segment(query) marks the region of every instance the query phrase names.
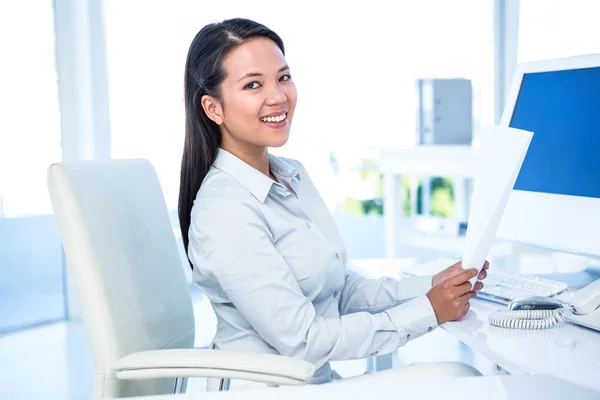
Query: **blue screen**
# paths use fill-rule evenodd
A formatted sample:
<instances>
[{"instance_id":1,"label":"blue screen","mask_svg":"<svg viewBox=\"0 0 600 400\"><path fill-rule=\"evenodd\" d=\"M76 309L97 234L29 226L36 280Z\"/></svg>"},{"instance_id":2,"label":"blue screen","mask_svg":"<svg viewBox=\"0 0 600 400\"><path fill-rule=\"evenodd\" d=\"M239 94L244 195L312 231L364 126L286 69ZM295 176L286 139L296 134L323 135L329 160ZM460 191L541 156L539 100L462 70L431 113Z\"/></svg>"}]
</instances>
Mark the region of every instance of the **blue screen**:
<instances>
[{"instance_id":1,"label":"blue screen","mask_svg":"<svg viewBox=\"0 0 600 400\"><path fill-rule=\"evenodd\" d=\"M534 135L514 187L517 190L600 198L600 67L525 74L521 86L510 124L511 127L532 131Z\"/></svg>"}]
</instances>

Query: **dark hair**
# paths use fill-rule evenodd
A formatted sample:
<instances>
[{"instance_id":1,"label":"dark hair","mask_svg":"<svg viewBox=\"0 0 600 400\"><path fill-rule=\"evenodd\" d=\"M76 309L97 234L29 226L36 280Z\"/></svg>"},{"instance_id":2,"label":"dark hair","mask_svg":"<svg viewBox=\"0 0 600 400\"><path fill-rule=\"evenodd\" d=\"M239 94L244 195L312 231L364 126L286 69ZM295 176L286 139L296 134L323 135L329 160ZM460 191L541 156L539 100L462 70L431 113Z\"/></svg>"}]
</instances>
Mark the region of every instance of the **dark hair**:
<instances>
[{"instance_id":1,"label":"dark hair","mask_svg":"<svg viewBox=\"0 0 600 400\"><path fill-rule=\"evenodd\" d=\"M272 40L285 55L283 42L277 34L263 25L247 19L236 18L205 26L197 33L190 46L186 60L184 84L185 120L185 139L181 167L178 212L181 231L185 250L187 255L189 239L188 233L191 221L191 211L195 197L215 158L221 142L221 128L206 115L201 104L202 95L208 95L220 99L220 86L226 75L222 65L223 58L228 52L252 38L263 37Z\"/></svg>"}]
</instances>

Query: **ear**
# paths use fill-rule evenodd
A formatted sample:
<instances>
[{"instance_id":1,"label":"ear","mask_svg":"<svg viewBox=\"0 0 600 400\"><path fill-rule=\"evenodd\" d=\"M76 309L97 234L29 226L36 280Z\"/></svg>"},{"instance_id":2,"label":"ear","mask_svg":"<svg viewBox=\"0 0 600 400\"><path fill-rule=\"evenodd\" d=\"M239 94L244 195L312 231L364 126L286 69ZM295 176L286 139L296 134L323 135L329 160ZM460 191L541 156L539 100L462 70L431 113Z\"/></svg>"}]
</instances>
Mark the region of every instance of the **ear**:
<instances>
[{"instance_id":1,"label":"ear","mask_svg":"<svg viewBox=\"0 0 600 400\"><path fill-rule=\"evenodd\" d=\"M209 95L203 95L201 99L201 104L206 115L214 122L218 125L223 124L224 118L223 109L219 101L215 98Z\"/></svg>"}]
</instances>

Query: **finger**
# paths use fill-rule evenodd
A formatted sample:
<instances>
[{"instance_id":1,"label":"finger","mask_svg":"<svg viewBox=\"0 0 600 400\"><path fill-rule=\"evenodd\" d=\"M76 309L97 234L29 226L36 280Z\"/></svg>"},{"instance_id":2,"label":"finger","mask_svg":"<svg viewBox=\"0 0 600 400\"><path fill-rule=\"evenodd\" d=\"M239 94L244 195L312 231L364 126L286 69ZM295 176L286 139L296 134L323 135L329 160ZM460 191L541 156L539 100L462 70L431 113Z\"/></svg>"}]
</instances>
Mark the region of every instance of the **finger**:
<instances>
[{"instance_id":1,"label":"finger","mask_svg":"<svg viewBox=\"0 0 600 400\"><path fill-rule=\"evenodd\" d=\"M487 272L486 270L482 270L478 276L478 280L482 280L486 278L487 276Z\"/></svg>"},{"instance_id":2,"label":"finger","mask_svg":"<svg viewBox=\"0 0 600 400\"><path fill-rule=\"evenodd\" d=\"M455 275L463 271L464 270L462 267L461 263L458 263L451 266L450 269L453 273L453 275Z\"/></svg>"},{"instance_id":3,"label":"finger","mask_svg":"<svg viewBox=\"0 0 600 400\"><path fill-rule=\"evenodd\" d=\"M484 284L481 282L476 282L476 283L473 288L472 291L476 292L477 291L481 290L483 288Z\"/></svg>"},{"instance_id":4,"label":"finger","mask_svg":"<svg viewBox=\"0 0 600 400\"><path fill-rule=\"evenodd\" d=\"M463 283L457 286L456 285L456 290L455 292L457 296L461 296L468 292L472 290L472 284L468 281L467 281Z\"/></svg>"},{"instance_id":5,"label":"finger","mask_svg":"<svg viewBox=\"0 0 600 400\"><path fill-rule=\"evenodd\" d=\"M483 268L484 269L486 270L489 269L489 262L487 261L485 261Z\"/></svg>"},{"instance_id":6,"label":"finger","mask_svg":"<svg viewBox=\"0 0 600 400\"><path fill-rule=\"evenodd\" d=\"M476 276L478 273L477 269L471 268L473 269L468 269L461 272L453 277L449 278L449 284L450 284L454 286L458 286L462 284L472 278Z\"/></svg>"},{"instance_id":7,"label":"finger","mask_svg":"<svg viewBox=\"0 0 600 400\"><path fill-rule=\"evenodd\" d=\"M450 266L444 270L443 271L448 273L450 275L448 276L453 276L462 271L463 271L462 265L461 262L458 262Z\"/></svg>"},{"instance_id":8,"label":"finger","mask_svg":"<svg viewBox=\"0 0 600 400\"><path fill-rule=\"evenodd\" d=\"M467 302L471 299L477 296L477 293L474 291L469 291L459 297L462 300Z\"/></svg>"},{"instance_id":9,"label":"finger","mask_svg":"<svg viewBox=\"0 0 600 400\"><path fill-rule=\"evenodd\" d=\"M467 301L461 308L457 309L457 316L455 320L459 320L465 316L468 312L470 307L470 305Z\"/></svg>"}]
</instances>

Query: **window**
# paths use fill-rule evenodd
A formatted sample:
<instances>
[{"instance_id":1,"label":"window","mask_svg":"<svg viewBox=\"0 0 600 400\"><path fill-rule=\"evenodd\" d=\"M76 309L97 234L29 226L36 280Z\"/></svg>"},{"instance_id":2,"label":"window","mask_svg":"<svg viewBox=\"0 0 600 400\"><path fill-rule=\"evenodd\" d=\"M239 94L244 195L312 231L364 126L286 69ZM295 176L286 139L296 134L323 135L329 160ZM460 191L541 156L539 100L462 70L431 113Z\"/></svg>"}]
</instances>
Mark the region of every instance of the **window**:
<instances>
[{"instance_id":1,"label":"window","mask_svg":"<svg viewBox=\"0 0 600 400\"><path fill-rule=\"evenodd\" d=\"M37 0L26 2L0 2L0 47L3 53L3 61L0 66L0 108L4 111L0 117L0 332L42 322L64 318L62 250L52 212L46 184L46 170L50 163L61 160L61 143L57 80L55 64L54 33L52 2L48 0Z\"/></svg>"},{"instance_id":2,"label":"window","mask_svg":"<svg viewBox=\"0 0 600 400\"><path fill-rule=\"evenodd\" d=\"M600 12L600 2L593 0L583 0L566 2L537 0L521 0L520 5L518 48L518 63L589 54L600 53L600 25L597 17Z\"/></svg>"}]
</instances>

